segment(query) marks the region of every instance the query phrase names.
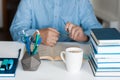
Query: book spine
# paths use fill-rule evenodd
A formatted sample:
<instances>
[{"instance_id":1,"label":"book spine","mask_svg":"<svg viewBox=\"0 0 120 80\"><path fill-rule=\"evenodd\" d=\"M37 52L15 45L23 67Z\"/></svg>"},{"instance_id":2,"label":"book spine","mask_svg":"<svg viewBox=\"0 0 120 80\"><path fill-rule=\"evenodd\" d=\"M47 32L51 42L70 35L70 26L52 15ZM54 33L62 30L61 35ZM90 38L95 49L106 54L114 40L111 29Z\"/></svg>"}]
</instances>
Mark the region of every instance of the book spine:
<instances>
[{"instance_id":1,"label":"book spine","mask_svg":"<svg viewBox=\"0 0 120 80\"><path fill-rule=\"evenodd\" d=\"M92 31L91 32L90 34L91 38L93 38L97 45L101 44L99 42Z\"/></svg>"}]
</instances>

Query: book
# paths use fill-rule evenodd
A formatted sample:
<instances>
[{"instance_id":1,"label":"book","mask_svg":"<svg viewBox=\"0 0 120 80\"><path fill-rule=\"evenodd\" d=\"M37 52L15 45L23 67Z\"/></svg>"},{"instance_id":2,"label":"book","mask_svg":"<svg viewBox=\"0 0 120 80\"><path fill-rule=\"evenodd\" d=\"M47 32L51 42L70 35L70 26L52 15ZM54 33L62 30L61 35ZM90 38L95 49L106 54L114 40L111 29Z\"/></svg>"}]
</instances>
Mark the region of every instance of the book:
<instances>
[{"instance_id":1,"label":"book","mask_svg":"<svg viewBox=\"0 0 120 80\"><path fill-rule=\"evenodd\" d=\"M0 77L15 77L17 67L18 63L18 58L0 58L0 61L3 61L3 59L12 59L14 62L13 67L9 70L1 71L0 69Z\"/></svg>"},{"instance_id":2,"label":"book","mask_svg":"<svg viewBox=\"0 0 120 80\"><path fill-rule=\"evenodd\" d=\"M91 52L91 53L95 58L100 59L120 59L120 54L116 53L109 53L111 54L107 53L108 54L104 53L100 53L102 54L96 52L94 48Z\"/></svg>"},{"instance_id":3,"label":"book","mask_svg":"<svg viewBox=\"0 0 120 80\"><path fill-rule=\"evenodd\" d=\"M103 63L101 62L107 63L116 62L120 62L120 61L119 57L118 59L114 58L114 59L109 58L108 60L108 58L102 59L96 59L98 58L95 59L97 63Z\"/></svg>"},{"instance_id":4,"label":"book","mask_svg":"<svg viewBox=\"0 0 120 80\"><path fill-rule=\"evenodd\" d=\"M120 71L120 68L97 68L97 67L93 61L91 60L89 60L90 65L92 65L94 67L95 71L103 71L106 72L104 71L111 72L113 71L114 73L116 70L116 72Z\"/></svg>"},{"instance_id":5,"label":"book","mask_svg":"<svg viewBox=\"0 0 120 80\"><path fill-rule=\"evenodd\" d=\"M0 77L15 77L15 74L16 74L16 69L17 69L18 63L19 62L20 54L21 54L21 49L18 50L18 54L17 54L18 56L16 58L0 58L1 65L0 65ZM8 60L12 60L13 62L12 63L9 62L8 64ZM4 60L7 60L7 62L3 63ZM8 66L11 66L11 68L8 68ZM2 71L1 69L3 69ZM3 65L3 68L2 65ZM4 65L3 64L4 64Z\"/></svg>"},{"instance_id":6,"label":"book","mask_svg":"<svg viewBox=\"0 0 120 80\"><path fill-rule=\"evenodd\" d=\"M120 62L115 62L107 63L101 62L103 63L97 63L93 58L92 56L90 59L92 62L93 63L98 67L96 68L120 68Z\"/></svg>"},{"instance_id":7,"label":"book","mask_svg":"<svg viewBox=\"0 0 120 80\"><path fill-rule=\"evenodd\" d=\"M98 68L120 68L120 63L119 62L113 63L115 62L111 63L113 62L109 63L98 63L96 64Z\"/></svg>"},{"instance_id":8,"label":"book","mask_svg":"<svg viewBox=\"0 0 120 80\"><path fill-rule=\"evenodd\" d=\"M70 42L72 43L67 42L63 43L65 42L60 42L58 43L53 47L48 46L41 44L38 49L39 55L40 53L40 59L53 60L61 60L60 55L61 51L65 51L66 48L71 47L81 47L79 43L75 42Z\"/></svg>"},{"instance_id":9,"label":"book","mask_svg":"<svg viewBox=\"0 0 120 80\"><path fill-rule=\"evenodd\" d=\"M99 77L119 77L120 75L120 71L116 71L118 70L120 70L120 69L111 69L113 68L109 69L101 69L97 68L97 70L93 65L91 61L88 61L89 63L94 76ZM109 70L113 70L113 71L109 71ZM100 72L100 70L101 70L101 71ZM115 70L115 71L114 71L114 70Z\"/></svg>"},{"instance_id":10,"label":"book","mask_svg":"<svg viewBox=\"0 0 120 80\"><path fill-rule=\"evenodd\" d=\"M120 45L120 32L114 28L93 28L95 29L91 29L91 34L98 46L99 45Z\"/></svg>"},{"instance_id":11,"label":"book","mask_svg":"<svg viewBox=\"0 0 120 80\"><path fill-rule=\"evenodd\" d=\"M91 52L91 53L95 58L100 59L119 59L120 57L120 53L97 53L97 52L94 47L94 46L90 44Z\"/></svg>"},{"instance_id":12,"label":"book","mask_svg":"<svg viewBox=\"0 0 120 80\"><path fill-rule=\"evenodd\" d=\"M120 53L120 45L101 45L103 46L97 45L97 44L93 38L92 39L92 35L91 37L90 40L91 38L91 43L92 45L95 49L97 53L113 53L111 54L116 53Z\"/></svg>"},{"instance_id":13,"label":"book","mask_svg":"<svg viewBox=\"0 0 120 80\"><path fill-rule=\"evenodd\" d=\"M95 62L100 63L107 63L116 62L120 62L120 58L105 58L103 54L103 56L100 55L99 57L98 55L96 59L95 57L92 52L91 55Z\"/></svg>"}]
</instances>

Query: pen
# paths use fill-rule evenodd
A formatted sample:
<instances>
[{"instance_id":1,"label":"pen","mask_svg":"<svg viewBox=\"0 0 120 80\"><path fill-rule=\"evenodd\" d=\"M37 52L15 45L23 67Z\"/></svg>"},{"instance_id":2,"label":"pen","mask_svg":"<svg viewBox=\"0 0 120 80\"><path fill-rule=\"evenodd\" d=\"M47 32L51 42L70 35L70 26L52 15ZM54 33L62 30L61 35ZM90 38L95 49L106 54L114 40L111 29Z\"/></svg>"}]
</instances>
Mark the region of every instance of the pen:
<instances>
[{"instance_id":1,"label":"pen","mask_svg":"<svg viewBox=\"0 0 120 80\"><path fill-rule=\"evenodd\" d=\"M28 36L25 37L26 41L26 48L29 55L31 54L30 44L31 45L30 37Z\"/></svg>"},{"instance_id":2,"label":"pen","mask_svg":"<svg viewBox=\"0 0 120 80\"><path fill-rule=\"evenodd\" d=\"M36 39L34 44L34 48L32 54L33 55L35 55L36 54L38 49L38 44L39 46L42 41L42 37L41 39L40 34L38 30L36 30L37 34L36 35Z\"/></svg>"},{"instance_id":3,"label":"pen","mask_svg":"<svg viewBox=\"0 0 120 80\"><path fill-rule=\"evenodd\" d=\"M31 51L30 47L31 43L31 37L26 34L24 30L21 32L23 32L24 38L23 40L26 46L27 53L30 55L31 55Z\"/></svg>"},{"instance_id":4,"label":"pen","mask_svg":"<svg viewBox=\"0 0 120 80\"><path fill-rule=\"evenodd\" d=\"M37 53L38 47L39 46L35 46L35 47L32 54L35 55Z\"/></svg>"},{"instance_id":5,"label":"pen","mask_svg":"<svg viewBox=\"0 0 120 80\"><path fill-rule=\"evenodd\" d=\"M38 41L40 37L40 35L38 34L36 34L36 38L35 45L36 47L38 45Z\"/></svg>"},{"instance_id":6,"label":"pen","mask_svg":"<svg viewBox=\"0 0 120 80\"><path fill-rule=\"evenodd\" d=\"M38 47L41 43L42 42L42 38L40 37L35 47L34 46L33 54L36 54L37 53Z\"/></svg>"},{"instance_id":7,"label":"pen","mask_svg":"<svg viewBox=\"0 0 120 80\"><path fill-rule=\"evenodd\" d=\"M18 51L18 59L20 57L21 49L21 47Z\"/></svg>"},{"instance_id":8,"label":"pen","mask_svg":"<svg viewBox=\"0 0 120 80\"><path fill-rule=\"evenodd\" d=\"M37 32L36 36L36 40L35 44L38 45L36 44L40 45L38 43L40 39L41 42L40 37L41 39L40 34L40 33L37 29L36 32Z\"/></svg>"},{"instance_id":9,"label":"pen","mask_svg":"<svg viewBox=\"0 0 120 80\"><path fill-rule=\"evenodd\" d=\"M35 43L34 48L32 53L33 55L37 53L39 43L40 44L42 40L42 38L39 38L37 42Z\"/></svg>"}]
</instances>

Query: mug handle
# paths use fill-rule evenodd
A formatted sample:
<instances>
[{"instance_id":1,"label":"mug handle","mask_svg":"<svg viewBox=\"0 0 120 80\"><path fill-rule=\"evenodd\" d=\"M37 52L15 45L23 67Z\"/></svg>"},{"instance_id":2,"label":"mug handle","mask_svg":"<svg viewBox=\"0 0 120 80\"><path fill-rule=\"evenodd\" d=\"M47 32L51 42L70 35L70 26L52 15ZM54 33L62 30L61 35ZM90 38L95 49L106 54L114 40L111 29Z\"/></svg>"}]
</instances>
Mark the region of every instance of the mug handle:
<instances>
[{"instance_id":1,"label":"mug handle","mask_svg":"<svg viewBox=\"0 0 120 80\"><path fill-rule=\"evenodd\" d=\"M60 54L60 56L64 63L66 63L64 56L65 55L65 51L62 51Z\"/></svg>"}]
</instances>

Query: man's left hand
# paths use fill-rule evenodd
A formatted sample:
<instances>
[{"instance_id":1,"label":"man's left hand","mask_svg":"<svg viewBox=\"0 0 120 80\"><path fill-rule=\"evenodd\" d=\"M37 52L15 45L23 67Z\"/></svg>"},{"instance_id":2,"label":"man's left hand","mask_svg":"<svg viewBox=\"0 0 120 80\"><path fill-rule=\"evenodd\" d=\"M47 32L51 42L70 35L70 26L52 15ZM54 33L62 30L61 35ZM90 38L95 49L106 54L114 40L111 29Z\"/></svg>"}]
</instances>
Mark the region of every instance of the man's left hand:
<instances>
[{"instance_id":1,"label":"man's left hand","mask_svg":"<svg viewBox=\"0 0 120 80\"><path fill-rule=\"evenodd\" d=\"M70 38L76 41L84 42L88 41L88 36L84 34L83 29L79 26L73 24L69 22L67 23L65 28L68 33L69 31L70 37Z\"/></svg>"}]
</instances>

